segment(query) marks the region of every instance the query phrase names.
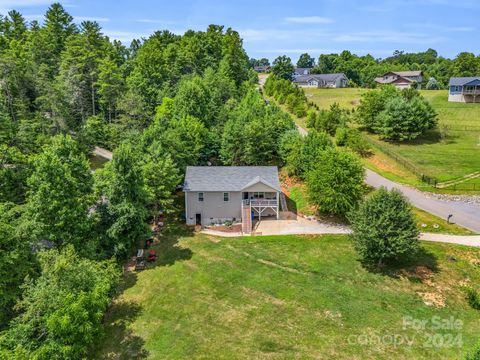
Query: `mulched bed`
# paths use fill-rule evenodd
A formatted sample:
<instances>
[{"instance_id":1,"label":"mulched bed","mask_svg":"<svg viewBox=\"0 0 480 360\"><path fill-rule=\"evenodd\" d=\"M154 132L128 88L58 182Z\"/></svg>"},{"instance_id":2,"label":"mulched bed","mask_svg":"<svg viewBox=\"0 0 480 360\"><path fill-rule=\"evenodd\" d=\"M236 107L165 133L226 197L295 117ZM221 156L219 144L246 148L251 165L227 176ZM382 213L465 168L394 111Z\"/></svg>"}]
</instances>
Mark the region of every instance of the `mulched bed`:
<instances>
[{"instance_id":1,"label":"mulched bed","mask_svg":"<svg viewBox=\"0 0 480 360\"><path fill-rule=\"evenodd\" d=\"M222 225L215 226L211 226L205 227L208 229L225 232L231 233L232 232L241 232L242 230L242 225L240 224L234 224L230 226Z\"/></svg>"}]
</instances>

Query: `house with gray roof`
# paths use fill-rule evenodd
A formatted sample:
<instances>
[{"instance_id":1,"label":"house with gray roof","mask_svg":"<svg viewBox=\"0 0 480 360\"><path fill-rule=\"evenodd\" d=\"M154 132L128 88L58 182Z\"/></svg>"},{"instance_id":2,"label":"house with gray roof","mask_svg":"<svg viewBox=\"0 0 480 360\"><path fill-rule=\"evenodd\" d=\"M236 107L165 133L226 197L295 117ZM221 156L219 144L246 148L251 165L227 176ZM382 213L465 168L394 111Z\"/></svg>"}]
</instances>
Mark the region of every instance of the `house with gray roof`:
<instances>
[{"instance_id":1,"label":"house with gray roof","mask_svg":"<svg viewBox=\"0 0 480 360\"><path fill-rule=\"evenodd\" d=\"M475 77L454 77L450 78L449 83L449 91L448 102L458 102L473 103L480 102L480 75Z\"/></svg>"},{"instance_id":2,"label":"house with gray roof","mask_svg":"<svg viewBox=\"0 0 480 360\"><path fill-rule=\"evenodd\" d=\"M222 223L226 221L235 221L242 222L242 228L244 232L251 232L252 218L256 217L260 218L269 216L279 218L279 198L281 190L277 166L187 166L184 185L185 199L185 216L187 225L208 225L214 223Z\"/></svg>"},{"instance_id":3,"label":"house with gray roof","mask_svg":"<svg viewBox=\"0 0 480 360\"><path fill-rule=\"evenodd\" d=\"M294 78L298 76L309 75L310 75L312 68L303 68L295 67L293 75Z\"/></svg>"},{"instance_id":4,"label":"house with gray roof","mask_svg":"<svg viewBox=\"0 0 480 360\"><path fill-rule=\"evenodd\" d=\"M394 86L399 89L410 88L414 83L419 90L423 80L423 76L422 71L391 71L384 74L383 76L375 78L375 82L380 85L389 84Z\"/></svg>"},{"instance_id":5,"label":"house with gray roof","mask_svg":"<svg viewBox=\"0 0 480 360\"><path fill-rule=\"evenodd\" d=\"M320 88L343 88L347 87L348 83L348 79L344 73L336 73L334 74L318 74L302 75L294 77L293 83L294 83L301 87Z\"/></svg>"}]
</instances>

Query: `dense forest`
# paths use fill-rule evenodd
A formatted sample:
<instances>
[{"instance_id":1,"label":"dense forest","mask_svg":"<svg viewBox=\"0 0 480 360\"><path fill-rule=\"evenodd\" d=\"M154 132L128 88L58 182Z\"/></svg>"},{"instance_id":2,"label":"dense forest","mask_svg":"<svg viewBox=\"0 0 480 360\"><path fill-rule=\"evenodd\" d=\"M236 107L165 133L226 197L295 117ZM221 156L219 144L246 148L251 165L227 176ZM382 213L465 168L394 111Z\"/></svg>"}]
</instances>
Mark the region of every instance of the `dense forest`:
<instances>
[{"instance_id":1,"label":"dense forest","mask_svg":"<svg viewBox=\"0 0 480 360\"><path fill-rule=\"evenodd\" d=\"M102 331L102 318L116 290L120 266L136 247L151 236L150 221L161 211L168 213L174 208L174 193L187 165L210 164L246 165L280 164L279 146L280 137L295 126L291 117L273 105L268 105L255 88L259 78L250 66L239 34L232 29L212 24L204 31L188 31L182 36L159 30L146 39L134 40L128 47L105 36L97 22L84 21L78 26L60 4L53 4L47 11L43 22L27 22L18 11L11 11L0 19L0 358L73 359L84 357ZM92 171L89 157L94 146L101 146L113 151L113 158L104 168Z\"/></svg>"},{"instance_id":2,"label":"dense forest","mask_svg":"<svg viewBox=\"0 0 480 360\"><path fill-rule=\"evenodd\" d=\"M407 53L403 51L396 51L389 57L382 59L377 59L370 55L358 56L345 49L339 54L321 54L317 61L307 53L302 54L296 63L297 67L313 67L312 73L345 73L350 81L350 86L375 87L374 79L389 71L423 70L424 76L424 82L421 87L431 89L446 88L450 77L477 76L480 72L480 55L476 56L472 53L462 52L453 59L449 59L438 55L437 51L430 48L424 52L412 53ZM276 59L272 64L288 70L288 75L293 65L292 60L284 55ZM269 65L268 59L249 59L251 65Z\"/></svg>"},{"instance_id":3,"label":"dense forest","mask_svg":"<svg viewBox=\"0 0 480 360\"><path fill-rule=\"evenodd\" d=\"M363 171L359 160L348 151L335 151L330 138L342 124L345 113L340 108L316 115L311 134L304 138L299 137L292 118L278 107L266 101L256 87L259 80L252 65L269 63L265 58L257 61L248 58L239 34L231 28L211 24L205 31L187 31L181 36L165 30L155 32L149 38L133 40L129 46L105 36L97 22L85 21L78 25L59 3L49 7L42 22L29 22L15 10L0 16L0 359L83 359L102 333L102 319L117 289L121 266L135 248L151 236L151 222L161 211L167 214L175 209L175 191L188 165L287 165L289 172L306 179L313 193L320 193L317 184L331 184L338 176L322 179L325 174L337 174L346 168L356 181L345 176L346 191L352 194L343 201L347 206L360 198ZM319 72L345 72L355 85L369 85L374 77L387 70L420 68L444 87L449 75L462 75L479 68L477 57L462 53L454 60L442 59L432 49L423 54L399 54L381 61L368 56L358 57L346 51L339 55L322 55L314 69ZM284 80L271 85L291 112L304 116L308 110L303 93ZM93 172L89 158L95 145L113 151L113 160ZM316 203L336 214L344 214L349 208L319 197ZM314 64L310 56L302 56L302 64ZM288 58L282 57L280 63L291 69ZM317 155L332 161L319 162ZM356 138L349 132L352 145Z\"/></svg>"}]
</instances>

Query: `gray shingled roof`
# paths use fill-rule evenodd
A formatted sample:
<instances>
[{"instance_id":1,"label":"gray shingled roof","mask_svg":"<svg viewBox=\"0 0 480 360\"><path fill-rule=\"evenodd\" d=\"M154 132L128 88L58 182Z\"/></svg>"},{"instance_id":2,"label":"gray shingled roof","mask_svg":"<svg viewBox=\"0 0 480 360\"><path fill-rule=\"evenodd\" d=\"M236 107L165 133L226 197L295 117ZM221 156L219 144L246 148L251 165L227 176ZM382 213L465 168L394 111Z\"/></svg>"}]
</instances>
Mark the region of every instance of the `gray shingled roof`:
<instances>
[{"instance_id":1,"label":"gray shingled roof","mask_svg":"<svg viewBox=\"0 0 480 360\"><path fill-rule=\"evenodd\" d=\"M451 77L449 81L449 86L462 86L472 81L476 80L480 80L480 76L476 76L478 77Z\"/></svg>"},{"instance_id":2,"label":"gray shingled roof","mask_svg":"<svg viewBox=\"0 0 480 360\"><path fill-rule=\"evenodd\" d=\"M281 191L277 166L187 166L184 185L184 191L241 191L245 188L261 182L276 190Z\"/></svg>"},{"instance_id":3,"label":"gray shingled roof","mask_svg":"<svg viewBox=\"0 0 480 360\"><path fill-rule=\"evenodd\" d=\"M310 74L310 73L312 69L313 68L300 68L296 67L294 71L294 73L296 73L300 75L304 75L306 71L306 74Z\"/></svg>"},{"instance_id":4,"label":"gray shingled roof","mask_svg":"<svg viewBox=\"0 0 480 360\"><path fill-rule=\"evenodd\" d=\"M420 76L422 75L422 71L418 70L419 71L392 71L392 73L394 73L400 76L405 77L411 77Z\"/></svg>"},{"instance_id":5,"label":"gray shingled roof","mask_svg":"<svg viewBox=\"0 0 480 360\"><path fill-rule=\"evenodd\" d=\"M294 80L294 82L298 82L302 83L307 82L311 79L319 80L324 82L328 82L335 81L338 77L342 76L346 77L344 73L335 73L333 74L314 74L297 76Z\"/></svg>"}]
</instances>

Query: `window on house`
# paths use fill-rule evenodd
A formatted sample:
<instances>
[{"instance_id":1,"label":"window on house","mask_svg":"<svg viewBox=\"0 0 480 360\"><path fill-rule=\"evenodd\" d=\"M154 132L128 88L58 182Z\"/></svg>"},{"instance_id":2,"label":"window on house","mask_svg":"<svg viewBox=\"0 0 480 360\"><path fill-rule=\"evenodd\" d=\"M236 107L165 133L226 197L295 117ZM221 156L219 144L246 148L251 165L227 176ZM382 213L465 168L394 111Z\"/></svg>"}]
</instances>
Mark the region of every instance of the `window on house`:
<instances>
[{"instance_id":1,"label":"window on house","mask_svg":"<svg viewBox=\"0 0 480 360\"><path fill-rule=\"evenodd\" d=\"M224 202L228 202L229 200L229 194L228 192L224 192L223 194L223 198Z\"/></svg>"},{"instance_id":2,"label":"window on house","mask_svg":"<svg viewBox=\"0 0 480 360\"><path fill-rule=\"evenodd\" d=\"M264 192L254 192L253 195L254 198L257 199L263 199L264 197Z\"/></svg>"},{"instance_id":3,"label":"window on house","mask_svg":"<svg viewBox=\"0 0 480 360\"><path fill-rule=\"evenodd\" d=\"M204 200L204 194L203 192L199 192L198 195L198 200L199 202L203 202Z\"/></svg>"}]
</instances>

